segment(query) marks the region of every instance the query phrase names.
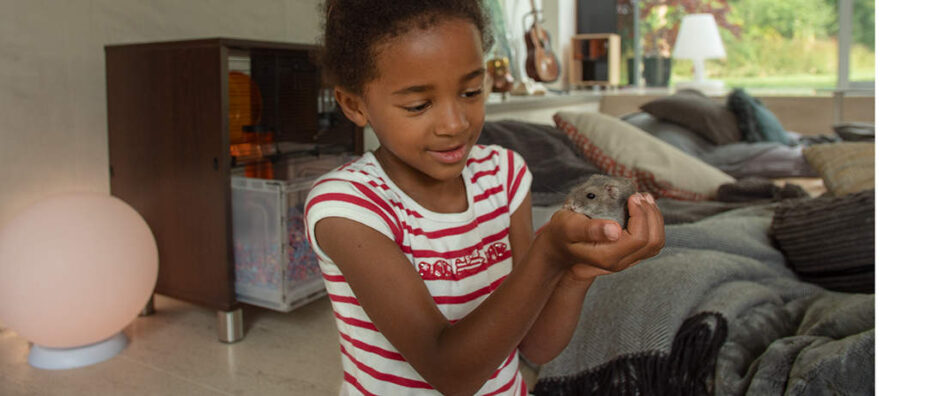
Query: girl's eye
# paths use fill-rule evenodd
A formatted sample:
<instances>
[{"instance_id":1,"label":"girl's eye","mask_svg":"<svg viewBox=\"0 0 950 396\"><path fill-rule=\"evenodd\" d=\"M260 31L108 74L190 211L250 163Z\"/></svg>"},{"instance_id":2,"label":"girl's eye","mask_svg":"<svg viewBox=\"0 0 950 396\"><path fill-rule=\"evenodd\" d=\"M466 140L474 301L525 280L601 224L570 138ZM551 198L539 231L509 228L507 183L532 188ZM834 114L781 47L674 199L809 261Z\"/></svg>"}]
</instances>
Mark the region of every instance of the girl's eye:
<instances>
[{"instance_id":1,"label":"girl's eye","mask_svg":"<svg viewBox=\"0 0 950 396\"><path fill-rule=\"evenodd\" d=\"M422 111L428 108L430 104L430 102L426 102L417 106L413 106L403 107L405 110L411 113L417 113Z\"/></svg>"},{"instance_id":2,"label":"girl's eye","mask_svg":"<svg viewBox=\"0 0 950 396\"><path fill-rule=\"evenodd\" d=\"M474 90L463 92L463 96L467 98L471 98L476 97L482 94L483 90L481 89L476 89L478 90Z\"/></svg>"},{"instance_id":3,"label":"girl's eye","mask_svg":"<svg viewBox=\"0 0 950 396\"><path fill-rule=\"evenodd\" d=\"M589 199L594 199L596 198L596 194L592 193L589 193L585 196Z\"/></svg>"}]
</instances>

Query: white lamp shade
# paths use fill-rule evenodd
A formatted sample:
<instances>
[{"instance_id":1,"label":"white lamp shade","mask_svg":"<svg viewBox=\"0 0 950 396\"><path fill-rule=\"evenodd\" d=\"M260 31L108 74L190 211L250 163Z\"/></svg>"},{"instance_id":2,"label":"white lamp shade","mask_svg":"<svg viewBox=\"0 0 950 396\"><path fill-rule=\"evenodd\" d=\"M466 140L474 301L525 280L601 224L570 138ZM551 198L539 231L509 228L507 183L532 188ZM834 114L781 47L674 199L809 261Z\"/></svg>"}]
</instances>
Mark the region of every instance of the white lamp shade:
<instances>
[{"instance_id":1,"label":"white lamp shade","mask_svg":"<svg viewBox=\"0 0 950 396\"><path fill-rule=\"evenodd\" d=\"M28 207L0 229L0 320L25 338L45 347L72 348L99 342L119 332L135 318L149 299L156 283L158 266L158 252L155 240L146 222L132 207L118 199L105 194L77 193L48 198Z\"/></svg>"},{"instance_id":2,"label":"white lamp shade","mask_svg":"<svg viewBox=\"0 0 950 396\"><path fill-rule=\"evenodd\" d=\"M713 16L710 14L691 14L686 16L682 20L672 55L674 58L683 59L697 59L724 58L726 54L720 34Z\"/></svg>"}]
</instances>

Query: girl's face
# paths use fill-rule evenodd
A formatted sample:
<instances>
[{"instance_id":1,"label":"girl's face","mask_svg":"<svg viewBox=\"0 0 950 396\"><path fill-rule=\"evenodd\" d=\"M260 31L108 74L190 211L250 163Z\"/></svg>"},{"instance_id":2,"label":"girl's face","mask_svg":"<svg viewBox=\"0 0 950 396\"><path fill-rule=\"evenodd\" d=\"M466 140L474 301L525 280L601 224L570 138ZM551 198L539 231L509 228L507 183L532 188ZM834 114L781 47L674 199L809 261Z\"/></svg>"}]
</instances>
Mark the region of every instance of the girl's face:
<instances>
[{"instance_id":1,"label":"girl's face","mask_svg":"<svg viewBox=\"0 0 950 396\"><path fill-rule=\"evenodd\" d=\"M366 84L363 95L356 96L336 91L339 99L341 94L350 98L341 102L348 116L359 125L370 123L382 146L375 152L392 177L416 177L419 182L448 181L459 176L483 126L485 95L484 91L485 71L483 63L480 33L474 25L460 19L451 18L432 26L425 30L414 29L377 47L376 60L379 77Z\"/></svg>"}]
</instances>

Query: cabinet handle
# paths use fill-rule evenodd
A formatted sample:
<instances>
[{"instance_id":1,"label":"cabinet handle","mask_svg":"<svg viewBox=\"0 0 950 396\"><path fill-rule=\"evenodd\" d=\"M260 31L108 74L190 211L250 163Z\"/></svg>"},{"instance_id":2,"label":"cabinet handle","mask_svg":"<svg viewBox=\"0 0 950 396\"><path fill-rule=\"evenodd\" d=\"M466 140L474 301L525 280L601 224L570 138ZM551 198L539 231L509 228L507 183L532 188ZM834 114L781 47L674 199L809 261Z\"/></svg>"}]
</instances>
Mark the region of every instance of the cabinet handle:
<instances>
[{"instance_id":1,"label":"cabinet handle","mask_svg":"<svg viewBox=\"0 0 950 396\"><path fill-rule=\"evenodd\" d=\"M218 170L219 168L219 162L217 157L214 157L213 160L213 168L214 170Z\"/></svg>"}]
</instances>

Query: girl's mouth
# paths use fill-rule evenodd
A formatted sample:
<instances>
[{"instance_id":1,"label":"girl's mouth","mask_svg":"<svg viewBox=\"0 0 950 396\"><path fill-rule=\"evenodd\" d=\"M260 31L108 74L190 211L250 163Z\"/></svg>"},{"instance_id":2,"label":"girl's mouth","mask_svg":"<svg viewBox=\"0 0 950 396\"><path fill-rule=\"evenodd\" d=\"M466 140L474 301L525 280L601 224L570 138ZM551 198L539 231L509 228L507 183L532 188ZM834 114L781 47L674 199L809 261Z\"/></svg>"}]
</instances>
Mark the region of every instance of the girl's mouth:
<instances>
[{"instance_id":1,"label":"girl's mouth","mask_svg":"<svg viewBox=\"0 0 950 396\"><path fill-rule=\"evenodd\" d=\"M465 159L466 149L465 151L466 145L463 144L456 147L445 150L429 150L428 153L434 157L438 161L447 164L452 164L456 163Z\"/></svg>"}]
</instances>

